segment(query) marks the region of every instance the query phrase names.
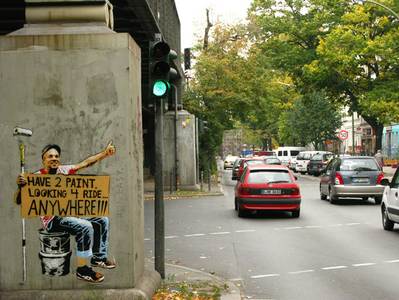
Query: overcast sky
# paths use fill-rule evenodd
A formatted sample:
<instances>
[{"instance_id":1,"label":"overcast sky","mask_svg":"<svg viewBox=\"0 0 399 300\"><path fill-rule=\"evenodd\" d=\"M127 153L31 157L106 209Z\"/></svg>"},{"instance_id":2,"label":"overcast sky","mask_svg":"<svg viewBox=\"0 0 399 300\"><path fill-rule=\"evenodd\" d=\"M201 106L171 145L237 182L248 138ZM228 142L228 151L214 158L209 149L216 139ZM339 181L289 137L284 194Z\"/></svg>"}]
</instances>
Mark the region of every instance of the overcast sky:
<instances>
[{"instance_id":1,"label":"overcast sky","mask_svg":"<svg viewBox=\"0 0 399 300\"><path fill-rule=\"evenodd\" d=\"M209 8L211 12L211 22L215 23L218 20L224 23L234 23L245 19L247 11L252 0L175 0L181 24L181 42L182 49L191 47L195 44L197 40L203 38L204 31L206 24L206 8Z\"/></svg>"}]
</instances>

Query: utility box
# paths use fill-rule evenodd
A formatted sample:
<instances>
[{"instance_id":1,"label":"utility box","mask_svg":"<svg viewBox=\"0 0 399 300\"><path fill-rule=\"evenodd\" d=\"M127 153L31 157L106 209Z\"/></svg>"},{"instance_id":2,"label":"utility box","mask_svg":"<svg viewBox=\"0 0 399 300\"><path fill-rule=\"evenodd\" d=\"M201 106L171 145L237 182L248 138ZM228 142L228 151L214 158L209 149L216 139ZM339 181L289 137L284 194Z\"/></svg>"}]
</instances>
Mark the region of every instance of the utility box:
<instances>
[{"instance_id":1,"label":"utility box","mask_svg":"<svg viewBox=\"0 0 399 300\"><path fill-rule=\"evenodd\" d=\"M0 299L40 299L44 297L62 299L144 299L151 296L141 291L145 277L158 278L144 271L143 157L141 106L141 72L140 49L130 35L123 33L72 34L25 36L0 36L0 131L2 160L0 160L0 218L2 222L0 229ZM109 208L110 234L108 256L116 261L117 267L111 270L95 269L105 274L105 281L95 285L76 279L75 238L70 236L71 256L69 273L63 276L49 276L44 274L39 256L41 245L39 238L40 221L38 217L25 219L26 227L26 281L23 282L23 257L21 243L22 236L20 207L13 202L13 195L17 188L16 179L20 171L18 143L13 136L13 129L17 126L32 129L34 134L25 142L26 172L34 172L42 167L41 150L46 144L55 143L62 147L61 160L63 164L73 164L103 150L111 139L116 148L116 154L79 173L95 175L106 175L110 177Z\"/></svg>"}]
</instances>

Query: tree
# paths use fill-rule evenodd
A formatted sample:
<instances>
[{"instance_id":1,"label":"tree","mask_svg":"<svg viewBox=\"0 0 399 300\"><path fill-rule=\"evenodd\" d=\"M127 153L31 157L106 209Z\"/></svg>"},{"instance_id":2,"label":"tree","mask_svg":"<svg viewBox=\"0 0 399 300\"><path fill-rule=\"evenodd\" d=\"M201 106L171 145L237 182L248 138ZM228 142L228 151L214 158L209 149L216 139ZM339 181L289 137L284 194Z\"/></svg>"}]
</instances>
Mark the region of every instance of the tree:
<instances>
[{"instance_id":1,"label":"tree","mask_svg":"<svg viewBox=\"0 0 399 300\"><path fill-rule=\"evenodd\" d=\"M302 145L313 144L315 149L322 149L325 141L336 139L336 133L338 128L342 125L339 107L335 107L324 92L317 92L317 91L305 95L294 103L292 110L285 113L285 117L286 127L290 129L289 132L284 132L286 140L300 140Z\"/></svg>"}]
</instances>

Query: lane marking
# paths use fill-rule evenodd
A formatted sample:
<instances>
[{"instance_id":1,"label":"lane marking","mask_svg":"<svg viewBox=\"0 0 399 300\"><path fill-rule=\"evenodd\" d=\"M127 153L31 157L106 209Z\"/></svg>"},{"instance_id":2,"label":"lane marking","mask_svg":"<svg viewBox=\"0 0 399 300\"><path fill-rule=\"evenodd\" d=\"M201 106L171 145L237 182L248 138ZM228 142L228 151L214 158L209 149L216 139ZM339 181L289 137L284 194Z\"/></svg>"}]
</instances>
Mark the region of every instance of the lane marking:
<instances>
[{"instance_id":1,"label":"lane marking","mask_svg":"<svg viewBox=\"0 0 399 300\"><path fill-rule=\"evenodd\" d=\"M289 230L301 229L304 227L300 227L296 226L297 227L286 227L282 229Z\"/></svg>"},{"instance_id":2,"label":"lane marking","mask_svg":"<svg viewBox=\"0 0 399 300\"><path fill-rule=\"evenodd\" d=\"M322 226L318 225L307 225L309 226L305 226L305 228L310 228L308 229L317 228L322 228Z\"/></svg>"},{"instance_id":3,"label":"lane marking","mask_svg":"<svg viewBox=\"0 0 399 300\"><path fill-rule=\"evenodd\" d=\"M237 230L234 232L240 233L253 232L257 231L255 230L249 229L251 230Z\"/></svg>"},{"instance_id":4,"label":"lane marking","mask_svg":"<svg viewBox=\"0 0 399 300\"><path fill-rule=\"evenodd\" d=\"M352 264L353 267L358 267L367 266L376 265L376 263L360 263L358 264Z\"/></svg>"},{"instance_id":5,"label":"lane marking","mask_svg":"<svg viewBox=\"0 0 399 300\"><path fill-rule=\"evenodd\" d=\"M328 267L320 268L323 270L329 270L344 269L348 267L346 266L330 266L332 267Z\"/></svg>"},{"instance_id":6,"label":"lane marking","mask_svg":"<svg viewBox=\"0 0 399 300\"><path fill-rule=\"evenodd\" d=\"M344 225L342 224L333 224L331 225L327 226L329 227L340 227Z\"/></svg>"},{"instance_id":7,"label":"lane marking","mask_svg":"<svg viewBox=\"0 0 399 300\"><path fill-rule=\"evenodd\" d=\"M205 234L199 233L197 234L193 234L183 235L186 237L192 237L205 236Z\"/></svg>"},{"instance_id":8,"label":"lane marking","mask_svg":"<svg viewBox=\"0 0 399 300\"><path fill-rule=\"evenodd\" d=\"M215 232L211 233L208 234L212 235L221 235L230 234L230 232Z\"/></svg>"},{"instance_id":9,"label":"lane marking","mask_svg":"<svg viewBox=\"0 0 399 300\"><path fill-rule=\"evenodd\" d=\"M250 278L255 279L270 277L277 277L281 275L279 274L266 274L264 275L255 275L250 277Z\"/></svg>"},{"instance_id":10,"label":"lane marking","mask_svg":"<svg viewBox=\"0 0 399 300\"><path fill-rule=\"evenodd\" d=\"M384 263L398 263L399 261L399 259L395 260L392 260L384 261Z\"/></svg>"},{"instance_id":11,"label":"lane marking","mask_svg":"<svg viewBox=\"0 0 399 300\"><path fill-rule=\"evenodd\" d=\"M300 274L313 272L316 270L310 269L308 270L303 270L299 271L289 272L289 274L295 274L293 275L297 274Z\"/></svg>"},{"instance_id":12,"label":"lane marking","mask_svg":"<svg viewBox=\"0 0 399 300\"><path fill-rule=\"evenodd\" d=\"M177 238L180 236L173 235L171 236L165 236L165 239L170 239Z\"/></svg>"},{"instance_id":13,"label":"lane marking","mask_svg":"<svg viewBox=\"0 0 399 300\"><path fill-rule=\"evenodd\" d=\"M346 223L348 224L344 224L348 226L361 225L361 223Z\"/></svg>"},{"instance_id":14,"label":"lane marking","mask_svg":"<svg viewBox=\"0 0 399 300\"><path fill-rule=\"evenodd\" d=\"M150 241L152 239L146 238L145 237L144 241Z\"/></svg>"}]
</instances>

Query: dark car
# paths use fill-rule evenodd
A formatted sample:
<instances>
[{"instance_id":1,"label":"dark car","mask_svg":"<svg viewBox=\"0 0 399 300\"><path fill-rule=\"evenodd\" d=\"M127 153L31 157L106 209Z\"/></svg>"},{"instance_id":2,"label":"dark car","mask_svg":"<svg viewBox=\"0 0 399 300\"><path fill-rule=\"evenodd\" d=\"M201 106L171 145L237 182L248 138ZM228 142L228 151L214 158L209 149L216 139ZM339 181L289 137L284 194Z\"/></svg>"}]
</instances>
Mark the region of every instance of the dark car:
<instances>
[{"instance_id":1,"label":"dark car","mask_svg":"<svg viewBox=\"0 0 399 300\"><path fill-rule=\"evenodd\" d=\"M279 165L254 164L246 166L243 174L237 183L235 189L235 208L238 212L238 217L243 217L250 211L266 210L281 211L288 211L292 213L292 217L297 218L300 216L301 195L299 186L296 182L295 178L287 167Z\"/></svg>"},{"instance_id":2,"label":"dark car","mask_svg":"<svg viewBox=\"0 0 399 300\"><path fill-rule=\"evenodd\" d=\"M236 180L238 179L238 175L240 164L243 159L244 158L237 158L233 165L232 170L232 180Z\"/></svg>"},{"instance_id":3,"label":"dark car","mask_svg":"<svg viewBox=\"0 0 399 300\"><path fill-rule=\"evenodd\" d=\"M319 153L314 155L310 160L307 167L308 169L308 174L317 176L321 174L324 170L326 167L328 162L333 158L334 154L330 152L321 152Z\"/></svg>"},{"instance_id":4,"label":"dark car","mask_svg":"<svg viewBox=\"0 0 399 300\"><path fill-rule=\"evenodd\" d=\"M354 156L352 157L337 157L331 160L321 175L320 180L320 196L322 200L326 200L328 196L330 203L337 203L340 197L353 198L361 198L367 201L369 197L373 197L376 204L380 204L382 200L382 196L384 191L384 187L380 182L384 178L384 174L374 157L364 156Z\"/></svg>"}]
</instances>

